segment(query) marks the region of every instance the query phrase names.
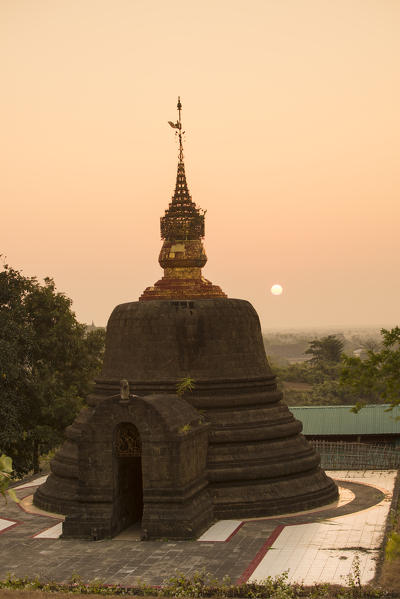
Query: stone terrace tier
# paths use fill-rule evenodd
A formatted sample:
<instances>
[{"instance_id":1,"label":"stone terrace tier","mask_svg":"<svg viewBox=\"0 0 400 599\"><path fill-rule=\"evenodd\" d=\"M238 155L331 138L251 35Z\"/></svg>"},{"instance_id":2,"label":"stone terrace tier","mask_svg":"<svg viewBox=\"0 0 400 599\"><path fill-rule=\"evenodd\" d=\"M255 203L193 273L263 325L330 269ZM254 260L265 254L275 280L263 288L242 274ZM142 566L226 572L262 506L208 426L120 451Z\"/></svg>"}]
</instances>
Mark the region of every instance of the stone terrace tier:
<instances>
[{"instance_id":1,"label":"stone terrace tier","mask_svg":"<svg viewBox=\"0 0 400 599\"><path fill-rule=\"evenodd\" d=\"M194 379L194 391L185 393L184 398L210 426L207 465L208 486L216 518L242 518L271 515L302 510L326 504L337 498L337 486L319 467L319 457L301 433L302 425L293 416L283 401L266 358L258 317L252 305L243 300L220 298L186 301L170 301L134 302L117 306L111 315L108 325L103 372L88 403L93 407L119 392L119 381L124 377L130 381L131 391L138 396L175 393L177 382L186 377ZM55 461L49 487L51 498L47 505L55 501L55 495L74 501L73 481L77 470L73 435L69 435L69 440Z\"/></svg>"}]
</instances>

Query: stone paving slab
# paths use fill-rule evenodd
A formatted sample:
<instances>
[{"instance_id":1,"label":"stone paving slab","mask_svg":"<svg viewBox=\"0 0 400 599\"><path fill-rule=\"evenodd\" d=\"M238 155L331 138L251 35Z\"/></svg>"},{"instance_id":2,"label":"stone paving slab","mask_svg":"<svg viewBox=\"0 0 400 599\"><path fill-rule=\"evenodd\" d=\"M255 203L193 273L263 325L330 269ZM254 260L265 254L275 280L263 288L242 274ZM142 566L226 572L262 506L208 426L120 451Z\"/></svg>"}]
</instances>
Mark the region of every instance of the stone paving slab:
<instances>
[{"instance_id":1,"label":"stone paving slab","mask_svg":"<svg viewBox=\"0 0 400 599\"><path fill-rule=\"evenodd\" d=\"M268 540L272 538L277 530L298 527L304 531L310 526L318 526L330 518L338 518L370 509L385 498L384 490L361 483L341 472L340 477L346 479L339 484L346 490L348 500L326 508L293 515L240 522L233 532L232 526L223 522L201 542L187 541L183 542L120 540L87 541L51 538L45 538L37 534L57 526L57 520L46 515L28 513L10 501L0 509L0 518L11 520L17 524L0 531L0 580L9 573L19 576L38 577L42 580L54 580L58 582L68 582L74 574L79 574L86 583L98 578L109 584L133 585L143 582L158 586L177 572L190 576L202 570L219 579L228 576L232 582L248 579L267 554L275 551L269 551ZM20 489L16 489L17 495L21 498L34 491L34 486L27 488L24 484ZM328 561L324 569L333 570ZM379 486L381 481L373 479L373 484ZM337 473L330 473L335 479ZM218 538L213 534L217 531Z\"/></svg>"},{"instance_id":2,"label":"stone paving slab","mask_svg":"<svg viewBox=\"0 0 400 599\"><path fill-rule=\"evenodd\" d=\"M383 540L387 517L389 513L396 475L395 471L368 471L360 473L352 472L351 481L362 483L366 489L373 488L382 492L381 501L360 511L337 515L320 522L287 526L283 528L249 578L251 583L269 576L276 576L287 570L289 581L310 585L327 582L338 584L345 584L357 561L362 584L366 584L374 578L376 566Z\"/></svg>"},{"instance_id":3,"label":"stone paving slab","mask_svg":"<svg viewBox=\"0 0 400 599\"><path fill-rule=\"evenodd\" d=\"M207 531L200 536L197 540L201 542L207 541L218 542L226 542L236 533L238 528L244 523L240 520L221 520L212 525Z\"/></svg>"},{"instance_id":4,"label":"stone paving slab","mask_svg":"<svg viewBox=\"0 0 400 599\"><path fill-rule=\"evenodd\" d=\"M0 519L0 533L5 531L5 530L17 525L19 523L17 522L18 521L1 518Z\"/></svg>"}]
</instances>

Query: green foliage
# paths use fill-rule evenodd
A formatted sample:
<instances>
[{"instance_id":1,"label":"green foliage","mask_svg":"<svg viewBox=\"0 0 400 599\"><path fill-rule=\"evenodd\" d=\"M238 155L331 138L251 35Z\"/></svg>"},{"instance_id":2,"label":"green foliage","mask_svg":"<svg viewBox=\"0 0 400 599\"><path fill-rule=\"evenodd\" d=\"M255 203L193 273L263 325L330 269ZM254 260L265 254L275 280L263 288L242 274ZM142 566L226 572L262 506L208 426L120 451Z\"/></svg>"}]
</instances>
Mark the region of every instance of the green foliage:
<instances>
[{"instance_id":1,"label":"green foliage","mask_svg":"<svg viewBox=\"0 0 400 599\"><path fill-rule=\"evenodd\" d=\"M163 595L170 597L203 597L206 588L215 584L215 581L211 579L210 575L203 571L194 573L193 578L189 578L184 575L185 574L179 573L163 582Z\"/></svg>"},{"instance_id":2,"label":"green foliage","mask_svg":"<svg viewBox=\"0 0 400 599\"><path fill-rule=\"evenodd\" d=\"M367 344L372 347L382 348L378 351L368 350L368 357L365 361L357 357L352 357L342 353L343 347L343 341L334 335L330 335L309 342L309 349L305 352L313 357L305 363L299 363L274 369L278 377L278 385L282 388L282 381L312 384L312 389L304 391L299 384L299 389L285 389L285 398L289 405L355 405L354 412L366 403L390 403L394 406L400 403L400 331L398 327L391 331L381 330L384 338L381 345L375 340L367 339Z\"/></svg>"},{"instance_id":3,"label":"green foliage","mask_svg":"<svg viewBox=\"0 0 400 599\"><path fill-rule=\"evenodd\" d=\"M183 378L179 381L178 382L176 386L176 394L179 396L183 396L187 391L192 392L195 387L195 380L188 376Z\"/></svg>"},{"instance_id":4,"label":"green foliage","mask_svg":"<svg viewBox=\"0 0 400 599\"><path fill-rule=\"evenodd\" d=\"M274 370L281 381L300 383L306 383L313 386L308 390L303 390L300 385L298 390L290 388L285 390L285 399L289 405L354 405L359 397L350 389L341 386L339 380L342 365L334 360L341 356L342 341L332 335L310 342L310 347L306 353L313 354L313 358L306 362L294 364Z\"/></svg>"},{"instance_id":5,"label":"green foliage","mask_svg":"<svg viewBox=\"0 0 400 599\"><path fill-rule=\"evenodd\" d=\"M314 340L309 343L309 347L305 353L312 356L310 362L314 365L319 366L325 364L338 364L340 361L344 345L343 341L334 335L329 335L318 339Z\"/></svg>"},{"instance_id":6,"label":"green foliage","mask_svg":"<svg viewBox=\"0 0 400 599\"><path fill-rule=\"evenodd\" d=\"M195 598L202 597L256 599L351 599L355 597L372 598L387 597L385 591L375 588L361 586L359 562L355 561L353 565L353 573L347 577L348 586L332 586L328 584L314 585L308 588L301 585L288 583L288 572L253 583L233 584L227 576L220 581L203 572L196 572L191 578L179 573L164 581L160 587L153 587L144 583L140 583L132 587L127 587L116 584L107 585L98 578L86 585L78 574L73 575L69 583L42 582L38 579L18 578L9 575L6 579L0 582L0 589L27 590L40 590L51 593L57 592L71 592L86 595L93 594L115 596L146 596Z\"/></svg>"},{"instance_id":7,"label":"green foliage","mask_svg":"<svg viewBox=\"0 0 400 599\"><path fill-rule=\"evenodd\" d=\"M311 359L305 362L292 364L285 367L273 368L279 378L285 381L301 382L312 384L320 384L324 383L328 380L334 380L338 379L340 371L340 361L344 344L340 339L333 335L329 335L309 342L309 347L304 353L311 355Z\"/></svg>"},{"instance_id":8,"label":"green foliage","mask_svg":"<svg viewBox=\"0 0 400 599\"><path fill-rule=\"evenodd\" d=\"M179 573L163 582L161 589L161 596L174 597L194 598L201 597L246 597L252 599L264 598L277 599L293 599L296 595L297 585L290 585L288 582L288 572L285 572L275 577L269 577L256 583L250 583L239 585L234 585L227 576L221 581L217 580L203 570L194 574L191 578Z\"/></svg>"},{"instance_id":9,"label":"green foliage","mask_svg":"<svg viewBox=\"0 0 400 599\"><path fill-rule=\"evenodd\" d=\"M273 371L280 379L285 381L292 382L313 383L319 381L319 377L315 370L309 362L304 362L298 363L291 364L285 367L279 366L272 364L271 367Z\"/></svg>"},{"instance_id":10,"label":"green foliage","mask_svg":"<svg viewBox=\"0 0 400 599\"><path fill-rule=\"evenodd\" d=\"M189 432L190 432L191 428L192 428L190 424L184 424L179 430L179 431L181 434L185 434Z\"/></svg>"},{"instance_id":11,"label":"green foliage","mask_svg":"<svg viewBox=\"0 0 400 599\"><path fill-rule=\"evenodd\" d=\"M303 394L304 402L300 405L349 405L353 406L357 400L357 396L349 390L343 389L338 380L330 379L326 379L324 382L315 384L310 392Z\"/></svg>"},{"instance_id":12,"label":"green foliage","mask_svg":"<svg viewBox=\"0 0 400 599\"><path fill-rule=\"evenodd\" d=\"M4 498L6 502L8 495L14 502L19 502L13 490L8 488L11 480L11 475L13 471L12 462L11 458L10 458L3 453L0 457L0 493Z\"/></svg>"},{"instance_id":13,"label":"green foliage","mask_svg":"<svg viewBox=\"0 0 400 599\"><path fill-rule=\"evenodd\" d=\"M99 330L86 334L86 327L78 323L71 307L72 301L63 294L56 291L54 280L46 278L42 285L33 277L27 277L5 264L0 274L0 420L2 424L0 432L0 445L13 459L15 471L20 475L32 470L39 471L39 454L50 450L60 443L65 427L71 423L82 405L84 398L90 390L92 381L101 365L104 342L104 332Z\"/></svg>"},{"instance_id":14,"label":"green foliage","mask_svg":"<svg viewBox=\"0 0 400 599\"><path fill-rule=\"evenodd\" d=\"M400 503L398 502L396 510L392 508L389 523L390 529L391 529L385 549L385 557L388 562L391 562L395 560L400 560Z\"/></svg>"},{"instance_id":15,"label":"green foliage","mask_svg":"<svg viewBox=\"0 0 400 599\"><path fill-rule=\"evenodd\" d=\"M400 534L394 531L392 531L389 537L385 550L385 557L388 561L392 561L400 558Z\"/></svg>"},{"instance_id":16,"label":"green foliage","mask_svg":"<svg viewBox=\"0 0 400 599\"><path fill-rule=\"evenodd\" d=\"M390 403L392 407L400 404L400 328L395 326L392 330L382 329L382 347L379 351L369 350L368 356L365 360L355 357L344 356L341 377L341 383L343 387L349 389L362 398L364 402L359 402L356 406L355 411L361 408L363 404L372 397L380 396L385 403Z\"/></svg>"},{"instance_id":17,"label":"green foliage","mask_svg":"<svg viewBox=\"0 0 400 599\"><path fill-rule=\"evenodd\" d=\"M366 352L371 351L377 351L381 349L381 344L379 340L373 337L368 337L360 341L360 347L366 351Z\"/></svg>"},{"instance_id":18,"label":"green foliage","mask_svg":"<svg viewBox=\"0 0 400 599\"><path fill-rule=\"evenodd\" d=\"M351 573L347 577L347 586L353 591L352 594L354 596L361 596L362 593L361 576L360 557L356 554L353 560Z\"/></svg>"}]
</instances>

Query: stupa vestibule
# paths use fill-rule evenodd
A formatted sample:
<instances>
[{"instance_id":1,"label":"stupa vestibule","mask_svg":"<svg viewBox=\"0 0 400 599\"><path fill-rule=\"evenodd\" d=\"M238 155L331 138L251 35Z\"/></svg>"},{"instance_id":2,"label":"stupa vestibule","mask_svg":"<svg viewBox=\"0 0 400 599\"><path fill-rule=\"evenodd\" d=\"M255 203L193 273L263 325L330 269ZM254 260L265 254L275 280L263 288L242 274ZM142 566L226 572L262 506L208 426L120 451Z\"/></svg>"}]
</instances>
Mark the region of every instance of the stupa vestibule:
<instances>
[{"instance_id":1,"label":"stupa vestibule","mask_svg":"<svg viewBox=\"0 0 400 599\"><path fill-rule=\"evenodd\" d=\"M141 522L143 538L183 539L196 537L216 519L256 517L303 510L329 503L337 498L337 486L320 468L318 454L301 434L302 425L293 416L283 401L266 358L258 315L248 301L230 298L217 286L203 278L201 271L207 260L203 245L205 214L192 202L186 181L182 143L181 104L178 99L178 121L170 124L176 130L179 141L179 158L175 193L161 221L162 247L159 260L165 275L152 286L145 289L139 300L119 305L113 311L108 322L103 369L85 408L66 432L66 441L52 462L50 478L35 492L34 503L43 509L67 515L62 531L64 537L102 538L113 535L136 522ZM180 397L176 396L177 382L189 379L194 382L194 388ZM120 391L121 380L127 381L136 395Z\"/></svg>"}]
</instances>

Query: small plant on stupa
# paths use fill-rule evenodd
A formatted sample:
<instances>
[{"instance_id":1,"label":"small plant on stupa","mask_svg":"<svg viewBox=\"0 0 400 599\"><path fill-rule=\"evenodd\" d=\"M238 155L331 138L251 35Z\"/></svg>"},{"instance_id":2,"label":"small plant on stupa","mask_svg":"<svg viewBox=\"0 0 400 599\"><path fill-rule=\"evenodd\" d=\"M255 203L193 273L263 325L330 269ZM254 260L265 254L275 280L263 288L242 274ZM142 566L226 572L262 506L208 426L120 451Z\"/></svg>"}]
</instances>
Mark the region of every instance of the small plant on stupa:
<instances>
[{"instance_id":1,"label":"small plant on stupa","mask_svg":"<svg viewBox=\"0 0 400 599\"><path fill-rule=\"evenodd\" d=\"M189 432L190 432L191 428L192 428L190 424L184 424L179 430L179 431L181 434L185 434Z\"/></svg>"},{"instance_id":2,"label":"small plant on stupa","mask_svg":"<svg viewBox=\"0 0 400 599\"><path fill-rule=\"evenodd\" d=\"M181 397L187 392L192 392L195 387L195 381L189 376L185 377L178 381L176 385L176 394Z\"/></svg>"}]
</instances>

